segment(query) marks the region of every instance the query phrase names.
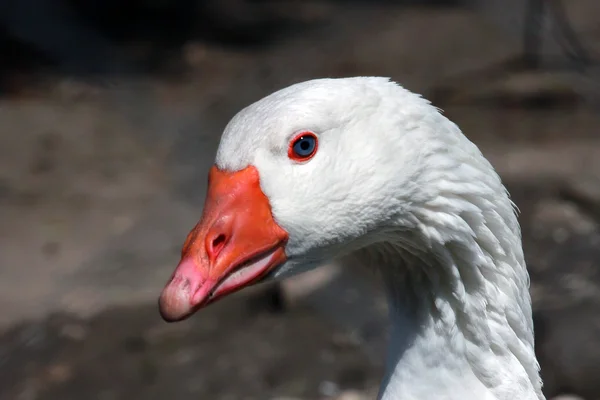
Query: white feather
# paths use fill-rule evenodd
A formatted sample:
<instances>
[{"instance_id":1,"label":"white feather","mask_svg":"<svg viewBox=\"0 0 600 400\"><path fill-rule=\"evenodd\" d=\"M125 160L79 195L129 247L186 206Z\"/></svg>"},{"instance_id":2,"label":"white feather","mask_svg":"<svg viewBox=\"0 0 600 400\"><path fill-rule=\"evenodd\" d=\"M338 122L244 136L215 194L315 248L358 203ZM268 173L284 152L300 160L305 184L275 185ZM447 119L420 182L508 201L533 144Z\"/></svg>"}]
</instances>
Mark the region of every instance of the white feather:
<instances>
[{"instance_id":1,"label":"white feather","mask_svg":"<svg viewBox=\"0 0 600 400\"><path fill-rule=\"evenodd\" d=\"M218 168L237 171L251 164L258 168L262 188L270 201L276 221L289 233L288 262L277 271L279 278L295 274L344 255L356 257L381 271L390 296L392 331L387 372L381 387L380 399L516 400L544 399L534 349L529 280L523 256L519 225L510 199L498 175L476 147L461 132L459 128L425 100L385 78L361 77L357 78L312 80L285 88L249 106L234 117L225 130L216 159ZM312 160L303 164L294 163L286 156L290 138L304 129L317 133L320 147Z\"/></svg>"}]
</instances>

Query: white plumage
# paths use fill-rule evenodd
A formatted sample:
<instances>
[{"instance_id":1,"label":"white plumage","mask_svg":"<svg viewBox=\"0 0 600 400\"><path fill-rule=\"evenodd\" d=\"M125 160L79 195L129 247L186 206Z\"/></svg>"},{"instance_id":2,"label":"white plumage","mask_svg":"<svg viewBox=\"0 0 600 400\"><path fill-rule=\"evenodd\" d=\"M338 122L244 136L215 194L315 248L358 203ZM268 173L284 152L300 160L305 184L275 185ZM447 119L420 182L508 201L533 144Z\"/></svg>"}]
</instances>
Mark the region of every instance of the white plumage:
<instances>
[{"instance_id":1,"label":"white plumage","mask_svg":"<svg viewBox=\"0 0 600 400\"><path fill-rule=\"evenodd\" d=\"M253 165L259 173L261 189L268 199L274 220L289 236L285 246L286 261L270 272L270 277L285 278L341 257L353 257L381 272L389 295L392 330L387 367L379 398L386 400L438 399L459 400L543 400L538 364L535 358L529 280L522 252L520 229L512 204L498 175L476 147L462 134L459 128L421 97L384 78L362 77L314 80L290 86L255 103L238 113L226 127L216 158L216 168L225 171L239 171ZM289 141L298 131L309 130L318 135L319 147L313 158L305 163L292 162L287 155Z\"/></svg>"}]
</instances>

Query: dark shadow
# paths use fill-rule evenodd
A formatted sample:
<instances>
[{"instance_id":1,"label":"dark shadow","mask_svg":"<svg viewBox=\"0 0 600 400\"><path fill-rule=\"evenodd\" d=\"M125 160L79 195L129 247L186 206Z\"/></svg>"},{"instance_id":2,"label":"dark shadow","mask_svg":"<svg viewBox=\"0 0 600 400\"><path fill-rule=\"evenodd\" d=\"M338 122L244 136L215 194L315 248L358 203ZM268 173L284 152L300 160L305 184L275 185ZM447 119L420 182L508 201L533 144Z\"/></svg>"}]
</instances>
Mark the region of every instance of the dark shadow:
<instances>
[{"instance_id":1,"label":"dark shadow","mask_svg":"<svg viewBox=\"0 0 600 400\"><path fill-rule=\"evenodd\" d=\"M24 76L33 73L68 75L80 78L103 78L113 76L137 76L160 74L170 77L179 76L185 69L182 51L186 43L194 42L239 49L255 49L277 43L328 22L331 17L315 18L304 15L304 11L316 6L295 1L233 0L189 0L161 1L136 0L125 2L114 0L20 0L0 2L0 52L5 56L0 59L0 91L10 91L18 87ZM330 2L367 5L391 3L414 6L453 6L462 2L457 0L330 0Z\"/></svg>"},{"instance_id":2,"label":"dark shadow","mask_svg":"<svg viewBox=\"0 0 600 400\"><path fill-rule=\"evenodd\" d=\"M0 59L1 81L5 91L16 84L14 76L35 72L72 75L78 77L119 76L154 74L174 75L182 72L182 45L193 41L242 48L266 46L294 34L300 34L311 25L280 12L280 8L264 6L261 2L241 0L179 0L171 2L157 1L134 1L128 2L87 0L83 2L63 0L24 0L0 7L0 52L5 56Z\"/></svg>"}]
</instances>

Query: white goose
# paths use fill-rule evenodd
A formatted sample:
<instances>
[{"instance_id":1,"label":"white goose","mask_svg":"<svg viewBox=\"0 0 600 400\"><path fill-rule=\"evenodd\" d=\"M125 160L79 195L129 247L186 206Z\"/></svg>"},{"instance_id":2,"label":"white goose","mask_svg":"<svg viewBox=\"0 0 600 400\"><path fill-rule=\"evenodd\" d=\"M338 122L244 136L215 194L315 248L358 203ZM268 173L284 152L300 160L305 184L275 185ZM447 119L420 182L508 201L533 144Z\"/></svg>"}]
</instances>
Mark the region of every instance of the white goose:
<instances>
[{"instance_id":1,"label":"white goose","mask_svg":"<svg viewBox=\"0 0 600 400\"><path fill-rule=\"evenodd\" d=\"M259 101L238 113L225 129L209 179L208 193L202 218L187 238L179 265L159 298L161 316L168 321L179 321L225 295L265 279L289 277L343 256L352 256L381 271L389 295L392 329L386 373L380 391L379 399L528 400L543 399L538 363L535 358L529 281L522 250L519 224L506 190L491 165L455 125L421 97L382 77L362 77L314 80L290 86Z\"/></svg>"}]
</instances>

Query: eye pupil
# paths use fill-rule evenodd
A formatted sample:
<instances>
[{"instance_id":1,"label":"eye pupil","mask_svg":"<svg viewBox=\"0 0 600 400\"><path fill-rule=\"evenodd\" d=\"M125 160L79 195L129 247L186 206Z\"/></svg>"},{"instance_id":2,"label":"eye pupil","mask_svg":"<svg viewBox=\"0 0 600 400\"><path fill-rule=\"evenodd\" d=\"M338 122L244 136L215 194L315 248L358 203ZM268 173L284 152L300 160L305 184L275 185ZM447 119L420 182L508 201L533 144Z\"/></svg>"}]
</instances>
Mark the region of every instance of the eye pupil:
<instances>
[{"instance_id":1,"label":"eye pupil","mask_svg":"<svg viewBox=\"0 0 600 400\"><path fill-rule=\"evenodd\" d=\"M293 150L296 156L301 157L307 157L311 155L314 150L316 145L316 139L312 136L300 136L296 141L293 146Z\"/></svg>"},{"instance_id":2,"label":"eye pupil","mask_svg":"<svg viewBox=\"0 0 600 400\"><path fill-rule=\"evenodd\" d=\"M315 153L317 149L317 138L312 132L308 132L297 136L290 144L288 152L289 157L298 161L305 161L311 158Z\"/></svg>"}]
</instances>

